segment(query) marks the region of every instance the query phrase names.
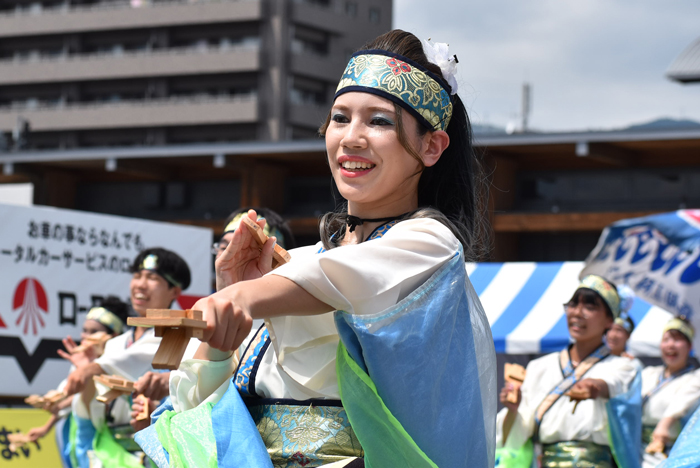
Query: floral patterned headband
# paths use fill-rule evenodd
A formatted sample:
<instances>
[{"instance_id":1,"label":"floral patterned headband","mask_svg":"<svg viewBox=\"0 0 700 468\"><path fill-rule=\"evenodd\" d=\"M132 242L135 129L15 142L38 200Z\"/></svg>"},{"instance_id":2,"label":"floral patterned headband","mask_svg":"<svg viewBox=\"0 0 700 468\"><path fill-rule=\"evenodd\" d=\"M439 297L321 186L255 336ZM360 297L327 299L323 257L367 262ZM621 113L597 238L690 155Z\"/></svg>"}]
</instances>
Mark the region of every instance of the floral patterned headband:
<instances>
[{"instance_id":1,"label":"floral patterned headband","mask_svg":"<svg viewBox=\"0 0 700 468\"><path fill-rule=\"evenodd\" d=\"M102 307L92 307L86 316L86 320L94 320L111 330L114 334L118 335L122 334L125 326L123 321L112 312Z\"/></svg>"},{"instance_id":2,"label":"floral patterned headband","mask_svg":"<svg viewBox=\"0 0 700 468\"><path fill-rule=\"evenodd\" d=\"M590 289L598 293L609 307L615 319L620 316L620 298L616 289L610 283L600 276L594 275L588 275L582 279L578 289L585 288Z\"/></svg>"},{"instance_id":3,"label":"floral patterned headband","mask_svg":"<svg viewBox=\"0 0 700 468\"><path fill-rule=\"evenodd\" d=\"M356 91L371 93L390 100L406 109L425 127L432 130L445 130L450 122L453 110L450 94L440 78L408 58L383 50L364 50L353 55L344 72L336 91L335 98L344 93Z\"/></svg>"}]
</instances>

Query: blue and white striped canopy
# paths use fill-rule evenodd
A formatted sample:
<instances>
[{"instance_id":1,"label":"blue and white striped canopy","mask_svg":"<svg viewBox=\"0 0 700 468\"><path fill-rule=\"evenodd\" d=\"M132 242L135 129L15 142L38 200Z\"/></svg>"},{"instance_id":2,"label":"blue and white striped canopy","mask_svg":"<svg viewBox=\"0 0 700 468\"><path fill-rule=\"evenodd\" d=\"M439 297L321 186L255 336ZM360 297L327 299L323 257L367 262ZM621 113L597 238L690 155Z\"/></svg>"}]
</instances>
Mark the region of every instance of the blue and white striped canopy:
<instances>
[{"instance_id":1,"label":"blue and white striped canopy","mask_svg":"<svg viewBox=\"0 0 700 468\"><path fill-rule=\"evenodd\" d=\"M497 353L514 354L537 354L561 350L570 342L562 305L571 298L579 283L578 276L583 267L583 262L551 262L544 263L518 262L514 263L467 263L467 273L482 303L490 324ZM669 312L648 303L637 297L629 313L637 326L628 343L629 352L637 356L658 356L663 326L673 316Z\"/></svg>"}]
</instances>

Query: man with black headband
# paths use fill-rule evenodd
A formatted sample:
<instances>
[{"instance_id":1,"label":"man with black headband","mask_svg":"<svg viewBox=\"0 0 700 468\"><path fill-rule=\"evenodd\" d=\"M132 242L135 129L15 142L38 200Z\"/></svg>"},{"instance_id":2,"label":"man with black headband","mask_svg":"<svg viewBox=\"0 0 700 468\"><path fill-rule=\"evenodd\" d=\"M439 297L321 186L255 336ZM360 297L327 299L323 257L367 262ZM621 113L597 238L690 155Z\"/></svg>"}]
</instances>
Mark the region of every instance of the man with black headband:
<instances>
[{"instance_id":1,"label":"man with black headband","mask_svg":"<svg viewBox=\"0 0 700 468\"><path fill-rule=\"evenodd\" d=\"M145 316L147 309L167 309L190 284L191 276L189 268L185 261L176 253L160 248L151 248L143 251L136 257L131 267L132 277L130 285L130 296L133 308L140 316ZM136 380L151 368L151 361L160 343L160 338L154 337L154 330L136 327L110 341L102 357L91 364L75 371L69 377L65 392L70 395L82 391L85 385L95 375L106 374L118 374L130 380ZM121 351L117 352L109 352L110 348L116 350L117 343Z\"/></svg>"}]
</instances>

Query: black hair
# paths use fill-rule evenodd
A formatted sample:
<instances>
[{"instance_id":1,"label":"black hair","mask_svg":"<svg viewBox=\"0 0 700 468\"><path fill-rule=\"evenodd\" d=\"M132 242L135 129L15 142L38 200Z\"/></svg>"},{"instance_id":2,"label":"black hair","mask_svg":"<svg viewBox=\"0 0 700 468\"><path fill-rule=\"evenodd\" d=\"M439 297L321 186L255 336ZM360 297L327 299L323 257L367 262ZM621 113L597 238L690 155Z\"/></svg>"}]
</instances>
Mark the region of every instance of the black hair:
<instances>
[{"instance_id":1,"label":"black hair","mask_svg":"<svg viewBox=\"0 0 700 468\"><path fill-rule=\"evenodd\" d=\"M404 134L401 117L402 107L394 103L397 116L397 136L402 145L423 167L418 186L418 210L409 216L413 218L424 217L435 218L447 226L462 244L466 259L473 260L484 258L488 253L488 231L484 214L487 191L480 156L473 147L471 125L464 105L458 95L451 95L453 107L452 117L446 129L450 142L436 164L430 167L424 167L421 159ZM411 33L397 29L384 34L363 46L361 50L379 49L404 56L436 75L441 81L446 90L451 91L450 86L445 81L440 68L427 59L421 41ZM322 219L320 228L321 240L327 249L336 247L344 234L345 214L346 204L327 214ZM330 122L330 112L324 124L319 131L323 136ZM418 124L418 134L422 135L433 130Z\"/></svg>"},{"instance_id":2,"label":"black hair","mask_svg":"<svg viewBox=\"0 0 700 468\"><path fill-rule=\"evenodd\" d=\"M156 271L167 281L171 288L175 286L180 286L183 291L188 288L191 282L191 273L188 265L179 255L172 251L161 248L149 248L140 252L134 260L130 268L130 272L133 273L140 271L141 265L144 259L149 255L154 255L158 258Z\"/></svg>"},{"instance_id":3,"label":"black hair","mask_svg":"<svg viewBox=\"0 0 700 468\"><path fill-rule=\"evenodd\" d=\"M242 213L246 213L251 209L255 210L259 217L264 217L271 230L275 227L282 235L283 239L278 239L279 245L285 249L292 249L296 247L296 242L288 222L280 215L276 212L268 208L254 207L241 207L230 214L225 221L223 226L224 230L232 220L238 215Z\"/></svg>"},{"instance_id":4,"label":"black hair","mask_svg":"<svg viewBox=\"0 0 700 468\"><path fill-rule=\"evenodd\" d=\"M578 288L575 292L571 299L564 306L577 306L579 303L593 305L602 305L604 308L608 317L614 320L614 316L606 301L597 292L592 289L586 288Z\"/></svg>"},{"instance_id":5,"label":"black hair","mask_svg":"<svg viewBox=\"0 0 700 468\"><path fill-rule=\"evenodd\" d=\"M126 327L127 318L129 315L129 305L125 302L115 296L108 296L102 300L100 306L116 315L124 324ZM101 324L107 329L109 334L114 334L114 330L105 324Z\"/></svg>"},{"instance_id":6,"label":"black hair","mask_svg":"<svg viewBox=\"0 0 700 468\"><path fill-rule=\"evenodd\" d=\"M628 332L631 336L636 326L634 320L626 313L621 313L620 318L625 321L629 325L630 329Z\"/></svg>"}]
</instances>

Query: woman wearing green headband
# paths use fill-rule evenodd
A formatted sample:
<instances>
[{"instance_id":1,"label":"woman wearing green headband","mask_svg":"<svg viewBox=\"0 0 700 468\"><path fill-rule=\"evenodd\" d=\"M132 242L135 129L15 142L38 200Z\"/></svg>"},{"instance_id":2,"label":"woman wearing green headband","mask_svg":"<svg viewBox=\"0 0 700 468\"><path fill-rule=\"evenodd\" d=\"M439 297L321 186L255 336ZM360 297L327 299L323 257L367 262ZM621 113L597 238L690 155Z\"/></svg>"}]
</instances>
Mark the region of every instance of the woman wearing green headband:
<instances>
[{"instance_id":1,"label":"woman wearing green headband","mask_svg":"<svg viewBox=\"0 0 700 468\"><path fill-rule=\"evenodd\" d=\"M188 454L208 452L206 447L217 447L215 466L320 466L333 462L343 466L368 466L455 467L485 468L493 466L495 449L495 353L488 322L464 269L464 261L487 247L480 241L480 172L478 159L472 147L469 121L452 76L457 59L447 53L447 44L423 43L411 34L396 30L377 38L351 58L338 86L334 103L321 132L325 137L328 163L334 182L346 203L322 219L320 244L290 251L291 261L268 274L272 265L261 260L272 249L269 243L260 251L246 230L236 230L242 248L234 249L239 261L238 281L194 305L202 310L209 326L195 360L184 362L171 378L171 396L176 414L157 421L155 433L140 440L141 446L155 457L154 445L191 466L198 464ZM225 416L237 406L238 394L244 397L260 435L250 435L245 448L234 449L246 418ZM188 421L208 418L207 427L217 427L185 448L180 446ZM266 318L267 328L249 331L254 318ZM261 455L260 465L237 459L243 450L246 456Z\"/></svg>"},{"instance_id":2,"label":"woman wearing green headband","mask_svg":"<svg viewBox=\"0 0 700 468\"><path fill-rule=\"evenodd\" d=\"M565 466L594 466L602 468L611 468L617 465L627 468L636 466L625 462L638 463L638 448L625 455L620 451L627 442L611 438L608 424L612 417L607 404L611 399L627 393L638 371L629 359L613 355L603 342L603 338L620 312L620 300L615 286L603 278L591 275L584 278L570 300L564 305L565 317L572 343L565 349L534 360L528 364L525 381L520 388L507 383L501 393L501 401L505 407L497 416L498 443L516 453L530 450L530 440L540 443L542 448L541 466L545 468ZM509 401L507 395L516 391L516 402ZM575 400L567 395L577 395ZM524 463L529 467L530 460Z\"/></svg>"},{"instance_id":3,"label":"woman wearing green headband","mask_svg":"<svg viewBox=\"0 0 700 468\"><path fill-rule=\"evenodd\" d=\"M691 361L690 354L695 331L685 317L671 319L664 327L660 348L663 365L646 367L642 372L643 416L643 447L647 447L653 440L663 452L656 452L652 445L648 453L643 453L643 468L652 468L664 461L682 428L680 420L686 416L695 408L700 397L700 388L694 365Z\"/></svg>"},{"instance_id":4,"label":"woman wearing green headband","mask_svg":"<svg viewBox=\"0 0 700 468\"><path fill-rule=\"evenodd\" d=\"M128 314L128 305L115 296L107 296L101 306L91 308L84 321L81 336L81 341L93 334L100 332L106 333L111 338L123 332ZM33 442L44 437L61 419L65 419L64 423L70 427L72 418L70 408L73 398L67 398L57 405L46 408L51 412L51 416L45 425L29 430L28 435ZM71 371L78 367L86 365L94 361L98 356L92 347L86 349L82 352L72 353L77 345L71 337L67 337L63 341L66 351L58 350L59 355L73 364ZM66 459L76 455L76 440L73 436L71 440L61 440L65 444L59 448ZM66 379L58 385L58 390L64 390Z\"/></svg>"}]
</instances>

